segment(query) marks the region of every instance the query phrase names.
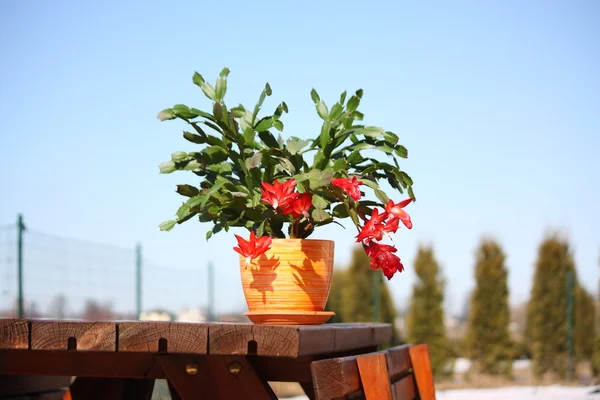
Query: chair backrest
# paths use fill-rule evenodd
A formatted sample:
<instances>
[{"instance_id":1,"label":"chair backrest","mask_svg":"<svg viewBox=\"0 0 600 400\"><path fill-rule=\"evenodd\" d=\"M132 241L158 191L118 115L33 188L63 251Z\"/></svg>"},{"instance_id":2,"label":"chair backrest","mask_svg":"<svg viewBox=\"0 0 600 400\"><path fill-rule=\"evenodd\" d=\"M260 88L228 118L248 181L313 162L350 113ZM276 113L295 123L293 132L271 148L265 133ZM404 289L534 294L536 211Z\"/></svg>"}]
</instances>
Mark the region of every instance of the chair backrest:
<instances>
[{"instance_id":1,"label":"chair backrest","mask_svg":"<svg viewBox=\"0 0 600 400\"><path fill-rule=\"evenodd\" d=\"M415 399L430 400L435 400L435 391L428 348L424 343L417 345L404 345L377 352L354 356L334 358L316 361L311 364L311 370L315 395L316 400L345 398L346 396L361 395L367 400L411 400Z\"/></svg>"}]
</instances>

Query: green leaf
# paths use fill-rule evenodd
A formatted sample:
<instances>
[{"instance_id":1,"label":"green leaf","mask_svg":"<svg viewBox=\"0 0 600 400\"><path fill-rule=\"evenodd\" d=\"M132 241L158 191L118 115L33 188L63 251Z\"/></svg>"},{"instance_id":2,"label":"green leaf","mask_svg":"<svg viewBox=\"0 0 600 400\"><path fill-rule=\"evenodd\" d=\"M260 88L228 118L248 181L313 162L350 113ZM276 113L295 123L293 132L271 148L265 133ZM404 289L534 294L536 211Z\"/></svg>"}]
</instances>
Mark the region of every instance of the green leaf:
<instances>
[{"instance_id":1,"label":"green leaf","mask_svg":"<svg viewBox=\"0 0 600 400\"><path fill-rule=\"evenodd\" d=\"M171 158L174 161L180 161L186 159L188 156L189 155L185 152L180 151L172 153Z\"/></svg>"},{"instance_id":2,"label":"green leaf","mask_svg":"<svg viewBox=\"0 0 600 400\"><path fill-rule=\"evenodd\" d=\"M273 127L273 120L271 117L267 117L262 119L262 120L258 122L254 129L258 132L265 131Z\"/></svg>"},{"instance_id":3,"label":"green leaf","mask_svg":"<svg viewBox=\"0 0 600 400\"><path fill-rule=\"evenodd\" d=\"M334 172L346 171L348 168L348 162L343 158L342 158L335 161L333 167Z\"/></svg>"},{"instance_id":4,"label":"green leaf","mask_svg":"<svg viewBox=\"0 0 600 400\"><path fill-rule=\"evenodd\" d=\"M176 116L173 109L165 109L158 113L157 118L162 121L175 119L177 117Z\"/></svg>"},{"instance_id":5,"label":"green leaf","mask_svg":"<svg viewBox=\"0 0 600 400\"><path fill-rule=\"evenodd\" d=\"M227 80L224 78L218 78L216 82L215 92L216 100L217 101L222 101L225 95L227 87Z\"/></svg>"},{"instance_id":6,"label":"green leaf","mask_svg":"<svg viewBox=\"0 0 600 400\"><path fill-rule=\"evenodd\" d=\"M385 131L383 134L385 141L389 143L390 145L394 146L398 143L399 139L399 137L395 134L393 132Z\"/></svg>"},{"instance_id":7,"label":"green leaf","mask_svg":"<svg viewBox=\"0 0 600 400\"><path fill-rule=\"evenodd\" d=\"M265 88L265 93L267 96L271 96L272 94L272 90L269 84L270 83L266 83Z\"/></svg>"},{"instance_id":8,"label":"green leaf","mask_svg":"<svg viewBox=\"0 0 600 400\"><path fill-rule=\"evenodd\" d=\"M371 126L357 130L355 134L361 134L368 137L374 138L378 138L383 136L384 131L382 128Z\"/></svg>"},{"instance_id":9,"label":"green leaf","mask_svg":"<svg viewBox=\"0 0 600 400\"><path fill-rule=\"evenodd\" d=\"M291 137L287 140L286 145L286 147L289 152L293 155L297 153L309 143L310 142L306 140L302 140L299 138L295 137Z\"/></svg>"},{"instance_id":10,"label":"green leaf","mask_svg":"<svg viewBox=\"0 0 600 400\"><path fill-rule=\"evenodd\" d=\"M277 130L282 131L283 131L284 127L284 125L282 121L278 120L274 120L273 123L274 126Z\"/></svg>"},{"instance_id":11,"label":"green leaf","mask_svg":"<svg viewBox=\"0 0 600 400\"><path fill-rule=\"evenodd\" d=\"M208 98L212 100L217 101L216 93L215 90L211 84L207 82L204 82L201 86L201 88L204 93Z\"/></svg>"},{"instance_id":12,"label":"green leaf","mask_svg":"<svg viewBox=\"0 0 600 400\"><path fill-rule=\"evenodd\" d=\"M416 198L413 191L412 186L408 188L408 193L411 198L416 202Z\"/></svg>"},{"instance_id":13,"label":"green leaf","mask_svg":"<svg viewBox=\"0 0 600 400\"><path fill-rule=\"evenodd\" d=\"M236 118L242 118L244 115L245 117L246 111L245 109L241 104L236 107L235 107L230 110L232 115Z\"/></svg>"},{"instance_id":14,"label":"green leaf","mask_svg":"<svg viewBox=\"0 0 600 400\"><path fill-rule=\"evenodd\" d=\"M311 91L311 97L314 103L317 104L320 100L320 98L318 94L314 88Z\"/></svg>"},{"instance_id":15,"label":"green leaf","mask_svg":"<svg viewBox=\"0 0 600 400\"><path fill-rule=\"evenodd\" d=\"M338 119L341 115L343 111L343 108L341 104L337 103L335 104L334 104L329 115L329 119L330 121Z\"/></svg>"},{"instance_id":16,"label":"green leaf","mask_svg":"<svg viewBox=\"0 0 600 400\"><path fill-rule=\"evenodd\" d=\"M229 68L225 67L224 67L220 73L220 77L222 78L226 78L229 74L230 72Z\"/></svg>"},{"instance_id":17,"label":"green leaf","mask_svg":"<svg viewBox=\"0 0 600 400\"><path fill-rule=\"evenodd\" d=\"M344 104L346 98L347 92L345 91L341 94L339 103L342 105Z\"/></svg>"},{"instance_id":18,"label":"green leaf","mask_svg":"<svg viewBox=\"0 0 600 400\"><path fill-rule=\"evenodd\" d=\"M358 107L360 100L357 96L353 96L348 100L347 107L346 105L347 112L351 113L355 111Z\"/></svg>"},{"instance_id":19,"label":"green leaf","mask_svg":"<svg viewBox=\"0 0 600 400\"><path fill-rule=\"evenodd\" d=\"M199 73L195 72L193 76L193 83L200 87L205 83L204 78Z\"/></svg>"},{"instance_id":20,"label":"green leaf","mask_svg":"<svg viewBox=\"0 0 600 400\"><path fill-rule=\"evenodd\" d=\"M332 212L334 217L341 218L346 218L349 216L348 209L346 205L342 203L343 204L339 204L334 207Z\"/></svg>"},{"instance_id":21,"label":"green leaf","mask_svg":"<svg viewBox=\"0 0 600 400\"><path fill-rule=\"evenodd\" d=\"M175 104L172 109L174 114L179 117L182 118L187 119L191 119L197 117L198 115L197 113L192 111L188 106L181 104Z\"/></svg>"},{"instance_id":22,"label":"green leaf","mask_svg":"<svg viewBox=\"0 0 600 400\"><path fill-rule=\"evenodd\" d=\"M175 225L176 225L176 221L174 220L167 220L169 221L162 222L159 226L160 230L163 231L168 231L172 230Z\"/></svg>"},{"instance_id":23,"label":"green leaf","mask_svg":"<svg viewBox=\"0 0 600 400\"><path fill-rule=\"evenodd\" d=\"M206 239L207 241L211 238L213 234L212 230L209 229L206 234Z\"/></svg>"},{"instance_id":24,"label":"green leaf","mask_svg":"<svg viewBox=\"0 0 600 400\"><path fill-rule=\"evenodd\" d=\"M285 158L281 158L279 161L281 166L292 175L297 171L291 161Z\"/></svg>"},{"instance_id":25,"label":"green leaf","mask_svg":"<svg viewBox=\"0 0 600 400\"><path fill-rule=\"evenodd\" d=\"M329 114L328 109L326 105L323 101L319 101L316 106L317 112L322 119L327 120Z\"/></svg>"},{"instance_id":26,"label":"green leaf","mask_svg":"<svg viewBox=\"0 0 600 400\"><path fill-rule=\"evenodd\" d=\"M176 192L184 196L191 197L199 195L199 191L196 187L186 184L180 184L182 185L177 185L177 187Z\"/></svg>"},{"instance_id":27,"label":"green leaf","mask_svg":"<svg viewBox=\"0 0 600 400\"><path fill-rule=\"evenodd\" d=\"M327 200L322 197L318 195L314 194L312 197L312 203L315 207L320 209L324 209L328 207L329 203Z\"/></svg>"},{"instance_id":28,"label":"green leaf","mask_svg":"<svg viewBox=\"0 0 600 400\"><path fill-rule=\"evenodd\" d=\"M260 152L256 152L252 157L245 160L245 164L248 169L250 169L255 168L260 166L262 158L262 153Z\"/></svg>"},{"instance_id":29,"label":"green leaf","mask_svg":"<svg viewBox=\"0 0 600 400\"><path fill-rule=\"evenodd\" d=\"M223 147L219 146L209 146L202 150L201 153L208 155L213 163L219 163L228 159L228 152Z\"/></svg>"},{"instance_id":30,"label":"green leaf","mask_svg":"<svg viewBox=\"0 0 600 400\"><path fill-rule=\"evenodd\" d=\"M159 166L159 170L161 174L166 174L174 172L177 169L174 162L171 160L168 161L163 163L162 162Z\"/></svg>"},{"instance_id":31,"label":"green leaf","mask_svg":"<svg viewBox=\"0 0 600 400\"><path fill-rule=\"evenodd\" d=\"M195 170L200 168L201 166L198 162L197 160L191 160L181 169L186 170Z\"/></svg>"},{"instance_id":32,"label":"green leaf","mask_svg":"<svg viewBox=\"0 0 600 400\"><path fill-rule=\"evenodd\" d=\"M374 191L376 196L383 204L387 204L389 202L389 198L385 192L380 189L375 189Z\"/></svg>"},{"instance_id":33,"label":"green leaf","mask_svg":"<svg viewBox=\"0 0 600 400\"><path fill-rule=\"evenodd\" d=\"M206 141L202 136L194 134L190 132L184 131L183 133L183 137L187 140L193 143L200 144L205 143Z\"/></svg>"},{"instance_id":34,"label":"green leaf","mask_svg":"<svg viewBox=\"0 0 600 400\"><path fill-rule=\"evenodd\" d=\"M372 180L364 178L359 178L358 180L367 186L368 186L373 189L379 189L379 185L375 182L372 181Z\"/></svg>"},{"instance_id":35,"label":"green leaf","mask_svg":"<svg viewBox=\"0 0 600 400\"><path fill-rule=\"evenodd\" d=\"M321 131L319 138L320 143L320 147L322 148L326 147L326 146L330 139L330 128L331 126L329 121L327 121L323 123Z\"/></svg>"},{"instance_id":36,"label":"green leaf","mask_svg":"<svg viewBox=\"0 0 600 400\"><path fill-rule=\"evenodd\" d=\"M359 99L362 98L363 94L363 89L359 89L356 92L355 91L356 95Z\"/></svg>"},{"instance_id":37,"label":"green leaf","mask_svg":"<svg viewBox=\"0 0 600 400\"><path fill-rule=\"evenodd\" d=\"M208 195L198 195L200 196L196 196L192 197L186 201L185 205L187 205L190 209L199 205L203 205L206 201L208 199ZM212 186L216 186L216 184Z\"/></svg>"},{"instance_id":38,"label":"green leaf","mask_svg":"<svg viewBox=\"0 0 600 400\"><path fill-rule=\"evenodd\" d=\"M358 150L356 150L352 152L346 159L349 164L357 164L361 163L364 159Z\"/></svg>"},{"instance_id":39,"label":"green leaf","mask_svg":"<svg viewBox=\"0 0 600 400\"><path fill-rule=\"evenodd\" d=\"M408 158L408 151L404 146L400 145L399 145L394 148L394 151L399 157L404 158Z\"/></svg>"},{"instance_id":40,"label":"green leaf","mask_svg":"<svg viewBox=\"0 0 600 400\"><path fill-rule=\"evenodd\" d=\"M309 185L312 190L318 189L318 188L329 185L333 176L333 173L328 171L327 172L316 169L312 169L308 175L309 181Z\"/></svg>"},{"instance_id":41,"label":"green leaf","mask_svg":"<svg viewBox=\"0 0 600 400\"><path fill-rule=\"evenodd\" d=\"M268 131L261 131L263 132L259 132L259 136L264 143L269 147L274 148L279 148L279 144L278 142L272 134Z\"/></svg>"},{"instance_id":42,"label":"green leaf","mask_svg":"<svg viewBox=\"0 0 600 400\"><path fill-rule=\"evenodd\" d=\"M331 218L331 215L324 210L316 208L312 211L311 217L317 222L322 222L327 220Z\"/></svg>"},{"instance_id":43,"label":"green leaf","mask_svg":"<svg viewBox=\"0 0 600 400\"><path fill-rule=\"evenodd\" d=\"M349 211L349 214L353 222L356 226L358 226L360 225L357 213L355 209L351 208L347 211Z\"/></svg>"}]
</instances>

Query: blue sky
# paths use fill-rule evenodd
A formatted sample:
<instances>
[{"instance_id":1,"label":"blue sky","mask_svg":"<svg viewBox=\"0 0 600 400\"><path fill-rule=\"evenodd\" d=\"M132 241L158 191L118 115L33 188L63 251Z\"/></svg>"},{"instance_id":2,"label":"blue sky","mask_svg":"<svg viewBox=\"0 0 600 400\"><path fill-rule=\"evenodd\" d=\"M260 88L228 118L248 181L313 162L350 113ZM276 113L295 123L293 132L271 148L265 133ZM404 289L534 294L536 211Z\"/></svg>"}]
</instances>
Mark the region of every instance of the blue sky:
<instances>
[{"instance_id":1,"label":"blue sky","mask_svg":"<svg viewBox=\"0 0 600 400\"><path fill-rule=\"evenodd\" d=\"M232 69L226 101L253 106L266 81L274 90L265 108L270 111L283 99L289 106L284 134L311 138L318 133L319 121L309 94L313 86L331 104L343 90L365 89L361 106L366 122L396 132L410 152L403 166L413 177L418 202L409 206L415 228L398 232L394 238L407 269L389 283L398 307L404 307L414 280L412 264L419 243L432 243L448 281L448 308L459 312L473 283L473 254L482 235L496 237L506 250L512 304L527 299L538 245L549 229L559 229L571 239L580 280L595 294L599 279L600 213L598 205L600 174L600 6L596 1L414 2L185 2L63 2L0 2L0 225L12 222L21 211L30 227L42 232L127 247L141 241L146 258L174 270L170 281L180 282L204 276L207 262L212 261L217 271L217 308L223 312L244 307L232 233L219 233L207 243L204 238L208 226L191 221L168 233L158 232L157 224L171 218L182 199L173 191L176 183L197 183L191 173L159 175L157 166L175 151L194 148L180 137L184 125L174 122L159 123L156 113L179 102L204 109L209 103L190 79L196 70L212 81L224 65ZM337 227L319 230L314 237L336 239L336 263L347 263L354 232ZM149 302L169 302L170 295L146 294ZM180 294L187 291L176 285L168 291Z\"/></svg>"}]
</instances>

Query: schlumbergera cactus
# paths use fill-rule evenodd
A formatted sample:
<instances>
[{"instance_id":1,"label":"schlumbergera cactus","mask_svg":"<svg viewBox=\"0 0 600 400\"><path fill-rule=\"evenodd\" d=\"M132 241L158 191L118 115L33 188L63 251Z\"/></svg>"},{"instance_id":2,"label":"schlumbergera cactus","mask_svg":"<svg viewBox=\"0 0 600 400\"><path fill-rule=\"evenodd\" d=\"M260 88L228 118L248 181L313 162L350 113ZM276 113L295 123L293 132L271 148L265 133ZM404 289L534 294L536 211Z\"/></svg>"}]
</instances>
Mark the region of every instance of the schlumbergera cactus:
<instances>
[{"instance_id":1,"label":"schlumbergera cactus","mask_svg":"<svg viewBox=\"0 0 600 400\"><path fill-rule=\"evenodd\" d=\"M234 249L250 260L261 255L269 248L272 238L303 238L309 237L316 228L349 217L358 230L356 241L361 243L370 257L372 269L381 269L388 279L404 268L393 246L379 242L397 231L401 221L406 228L412 228L411 219L404 209L415 198L412 190L413 180L400 168L399 159L407 158L407 149L399 143L398 135L379 127L360 125L364 115L357 110L364 92L358 89L352 97L343 92L338 102L329 108L313 88L311 94L317 113L323 122L320 132L314 139L302 139L294 136L284 139L273 131L283 131L282 114L289 112L286 103L281 101L272 115L258 116L265 99L273 93L268 83L251 111L240 105L229 109L224 102L229 71L226 67L221 72L214 87L196 72L192 80L212 102L212 111L205 111L179 104L158 113L159 120L181 119L191 128L183 132L184 139L198 145L198 151L173 153L170 160L159 165L161 174L181 170L190 171L200 177L200 186L178 185L176 191L187 199L176 212L176 219L160 223L160 229L166 231L194 217L213 224L207 235L207 239L217 232L234 227L244 227L252 233L248 241L237 235L238 246ZM408 193L408 199L397 202L389 197L379 184L383 179L399 194ZM360 188L370 188L377 200L366 199Z\"/></svg>"}]
</instances>

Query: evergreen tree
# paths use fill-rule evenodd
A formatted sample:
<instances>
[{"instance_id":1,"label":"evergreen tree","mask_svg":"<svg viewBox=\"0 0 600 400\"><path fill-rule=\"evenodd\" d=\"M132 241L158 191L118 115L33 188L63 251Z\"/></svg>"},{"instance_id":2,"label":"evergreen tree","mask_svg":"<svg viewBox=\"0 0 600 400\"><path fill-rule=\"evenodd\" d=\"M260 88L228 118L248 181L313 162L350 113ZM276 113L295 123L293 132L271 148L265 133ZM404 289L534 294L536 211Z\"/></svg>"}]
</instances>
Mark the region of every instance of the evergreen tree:
<instances>
[{"instance_id":1,"label":"evergreen tree","mask_svg":"<svg viewBox=\"0 0 600 400\"><path fill-rule=\"evenodd\" d=\"M567 370L567 320L566 316L567 302L567 279L569 271L575 271L573 259L567 242L555 236L544 239L539 248L530 300L528 306L526 335L532 349L534 372L539 378L548 372L556 373L560 378L565 378Z\"/></svg>"},{"instance_id":2,"label":"evergreen tree","mask_svg":"<svg viewBox=\"0 0 600 400\"><path fill-rule=\"evenodd\" d=\"M373 271L370 266L370 260L361 246L357 246L353 251L349 267L344 270L343 286L341 295L342 303L340 307L341 317L344 322L373 322L373 291L374 279L373 274L378 279L383 277L381 271ZM383 322L392 324L393 328L393 336L391 342L391 346L398 343L395 326L396 311L387 284L380 280L380 297L379 302L380 312L376 322Z\"/></svg>"},{"instance_id":3,"label":"evergreen tree","mask_svg":"<svg viewBox=\"0 0 600 400\"><path fill-rule=\"evenodd\" d=\"M575 359L578 361L586 360L591 362L594 351L595 331L595 302L594 297L589 294L582 286L577 285L575 292L575 311L574 341Z\"/></svg>"},{"instance_id":4,"label":"evergreen tree","mask_svg":"<svg viewBox=\"0 0 600 400\"><path fill-rule=\"evenodd\" d=\"M511 352L512 346L508 328L510 317L508 298L507 270L505 266L505 256L499 245L495 241L487 240L482 242L476 254L475 278L476 286L471 297L471 303L467 339L470 356L476 363L479 370L484 373L491 374L502 374L510 376L512 367Z\"/></svg>"},{"instance_id":5,"label":"evergreen tree","mask_svg":"<svg viewBox=\"0 0 600 400\"><path fill-rule=\"evenodd\" d=\"M432 368L435 376L443 376L445 372L445 367L448 360L449 350L445 331L443 306L445 281L441 276L441 272L431 247L420 247L415 260L414 268L418 279L413 288L409 312L407 318L407 341L412 344L426 343L429 348Z\"/></svg>"}]
</instances>

